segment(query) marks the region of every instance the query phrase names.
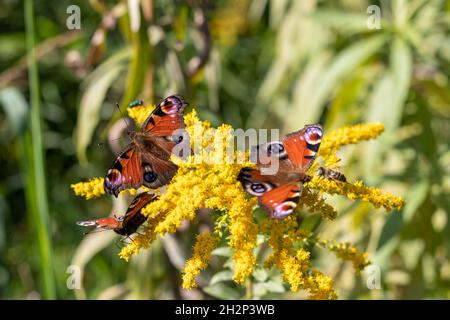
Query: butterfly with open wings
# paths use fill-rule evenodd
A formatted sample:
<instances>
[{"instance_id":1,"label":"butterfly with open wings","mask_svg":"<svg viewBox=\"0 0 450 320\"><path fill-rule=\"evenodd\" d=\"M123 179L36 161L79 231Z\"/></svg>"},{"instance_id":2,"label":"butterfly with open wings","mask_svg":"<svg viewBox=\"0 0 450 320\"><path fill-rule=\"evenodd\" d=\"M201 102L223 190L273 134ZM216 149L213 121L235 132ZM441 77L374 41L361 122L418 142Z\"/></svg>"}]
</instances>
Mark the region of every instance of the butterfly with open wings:
<instances>
[{"instance_id":1,"label":"butterfly with open wings","mask_svg":"<svg viewBox=\"0 0 450 320\"><path fill-rule=\"evenodd\" d=\"M117 216L77 222L78 225L85 226L96 226L96 232L101 231L112 230L118 234L128 237L137 231L138 228L146 221L146 217L141 212L142 208L149 203L158 199L157 195L145 193L141 193L133 199L126 212L123 216Z\"/></svg>"},{"instance_id":2,"label":"butterfly with open wings","mask_svg":"<svg viewBox=\"0 0 450 320\"><path fill-rule=\"evenodd\" d=\"M136 189L143 185L150 188L157 188L168 183L175 174L177 170L177 166L169 160L174 146L185 140L185 135L179 130L185 127L183 119L183 111L188 104L179 96L173 95L164 99L149 116L143 124L140 131L133 131L128 133L131 143L119 154L111 167L108 171L104 181L104 191L117 197L120 191L125 189L132 188Z\"/></svg>"},{"instance_id":3,"label":"butterfly with open wings","mask_svg":"<svg viewBox=\"0 0 450 320\"><path fill-rule=\"evenodd\" d=\"M314 160L320 146L323 132L322 127L318 124L306 125L302 130L289 134L281 141L276 141L263 144L256 146L256 150L258 155L255 168L246 167L241 169L238 178L246 192L257 197L259 205L269 213L271 217L281 219L293 213L299 201L303 186L303 183L309 181L311 178L306 172ZM269 174L265 174L270 167L273 166L274 162L278 162L278 170Z\"/></svg>"}]
</instances>

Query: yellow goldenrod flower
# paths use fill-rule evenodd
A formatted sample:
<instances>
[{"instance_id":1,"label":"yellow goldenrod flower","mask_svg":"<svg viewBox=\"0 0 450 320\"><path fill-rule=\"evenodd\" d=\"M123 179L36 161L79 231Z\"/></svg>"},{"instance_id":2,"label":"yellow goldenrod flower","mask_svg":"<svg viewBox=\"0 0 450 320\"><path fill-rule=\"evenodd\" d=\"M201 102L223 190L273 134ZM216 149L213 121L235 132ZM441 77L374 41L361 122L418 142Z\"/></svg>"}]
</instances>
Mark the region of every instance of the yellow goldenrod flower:
<instances>
[{"instance_id":1,"label":"yellow goldenrod flower","mask_svg":"<svg viewBox=\"0 0 450 320\"><path fill-rule=\"evenodd\" d=\"M218 242L219 238L216 234L205 233L198 234L195 240L197 240L193 248L193 254L191 258L187 260L182 272L183 274L182 279L183 281L181 286L185 289L189 289L197 287L195 280L201 270L205 269L208 265L212 251L216 246Z\"/></svg>"},{"instance_id":2,"label":"yellow goldenrod flower","mask_svg":"<svg viewBox=\"0 0 450 320\"><path fill-rule=\"evenodd\" d=\"M81 182L74 184L71 185L71 187L74 191L75 195L80 196L86 197L86 199L89 199L103 195L105 193L103 185L103 178L94 178L87 182Z\"/></svg>"},{"instance_id":3,"label":"yellow goldenrod flower","mask_svg":"<svg viewBox=\"0 0 450 320\"><path fill-rule=\"evenodd\" d=\"M336 243L328 241L322 240L317 243L333 252L337 255L337 257L343 260L352 262L356 274L359 274L364 268L370 264L370 262L368 259L368 253L359 251L358 249L347 242L343 243L339 243L335 244Z\"/></svg>"},{"instance_id":4,"label":"yellow goldenrod flower","mask_svg":"<svg viewBox=\"0 0 450 320\"><path fill-rule=\"evenodd\" d=\"M329 220L332 220L336 218L337 214L336 210L330 205L326 203L324 199L317 192L313 192L309 189L305 188L302 193L301 200L299 204L299 209L307 207L311 213L317 213L315 212L321 213L322 217Z\"/></svg>"},{"instance_id":5,"label":"yellow goldenrod flower","mask_svg":"<svg viewBox=\"0 0 450 320\"><path fill-rule=\"evenodd\" d=\"M326 159L329 156L333 153L339 148L345 145L351 144L355 144L361 141L373 139L379 136L384 130L384 125L380 123L373 123L371 124L361 124L342 128L333 130L325 135L321 143L318 153L318 155Z\"/></svg>"},{"instance_id":6,"label":"yellow goldenrod flower","mask_svg":"<svg viewBox=\"0 0 450 320\"><path fill-rule=\"evenodd\" d=\"M280 253L279 258L280 259L279 264L283 272L283 278L291 287L291 291L295 292L304 287L305 281L305 274L310 267L310 254L311 253L301 248L292 256L288 255L287 250L283 249Z\"/></svg>"},{"instance_id":7,"label":"yellow goldenrod flower","mask_svg":"<svg viewBox=\"0 0 450 320\"><path fill-rule=\"evenodd\" d=\"M308 183L308 188L316 189L329 194L338 194L343 195L352 200L360 199L361 200L372 203L375 208L383 207L389 211L393 209L399 210L403 207L405 202L402 198L383 191L379 189L365 186L361 181L357 181L354 183L343 183L328 179L324 179L320 177L316 176Z\"/></svg>"},{"instance_id":8,"label":"yellow goldenrod flower","mask_svg":"<svg viewBox=\"0 0 450 320\"><path fill-rule=\"evenodd\" d=\"M323 274L317 270L313 270L312 275L307 277L304 286L310 291L309 299L314 300L333 300L337 299L337 295L333 288L333 279L328 276Z\"/></svg>"},{"instance_id":9,"label":"yellow goldenrod flower","mask_svg":"<svg viewBox=\"0 0 450 320\"><path fill-rule=\"evenodd\" d=\"M183 269L183 287L188 289L197 286L195 279L208 265L212 251L225 233L228 237L228 244L233 250L233 280L242 285L251 274L256 264L254 251L258 234L263 234L272 252L265 262L265 268L275 267L281 271L284 281L289 284L292 291L307 290L311 299L336 299L337 295L333 288L333 279L312 268L310 246L304 246L309 243L316 244L334 252L338 258L352 262L357 273L368 264L368 255L350 244L336 244L321 240L312 232L300 229L296 214L281 220L266 218L257 226L253 216L253 209L257 202L255 197L249 197L236 179L242 167L255 166L247 160L247 154L234 150L233 128L227 124L214 129L208 121L200 121L195 110L184 116L185 122L193 153L183 160L174 156L170 159L178 166L178 171L159 199L148 204L141 212L148 217L148 222L142 227L143 231L133 237L133 241L121 250L120 257L127 260L141 249L148 248L158 235L162 236L166 233L174 233L184 221L193 221L199 209L208 208L215 210L213 221L216 225L214 233L199 234L193 247L193 253ZM343 195L352 200L359 199L372 203L376 207L383 207L387 210L399 209L405 204L403 199L375 188L365 186L359 181L352 183L343 183L314 176L318 165L316 161L307 172L313 176L312 180L304 185L298 208L300 216L305 210L311 213L320 213L322 217L331 220L337 216L336 210L324 200L323 193ZM335 152L342 146L377 137L384 129L383 124L367 124L348 127L332 131L324 136L318 155L329 168L335 167L340 161ZM88 199L104 195L103 178L96 178L89 181L71 185L75 193ZM128 114L136 123L141 124L155 107L151 105L143 107L139 106L128 109ZM134 194L137 190L126 190ZM223 233L217 230L228 229Z\"/></svg>"},{"instance_id":10,"label":"yellow goldenrod flower","mask_svg":"<svg viewBox=\"0 0 450 320\"><path fill-rule=\"evenodd\" d=\"M104 185L104 178L97 177L90 180L86 182L81 182L71 185L71 187L74 191L75 195L84 197L88 200L94 198L99 197L105 194L104 188L103 183ZM136 195L137 191L138 190L130 188L131 189L122 190L119 194L127 193L131 195ZM142 186L142 190L146 192L150 190L146 187Z\"/></svg>"},{"instance_id":11,"label":"yellow goldenrod flower","mask_svg":"<svg viewBox=\"0 0 450 320\"><path fill-rule=\"evenodd\" d=\"M155 105L150 105L146 106L138 106L130 108L127 109L129 117L134 120L136 124L141 125L147 118L151 112L155 109Z\"/></svg>"}]
</instances>

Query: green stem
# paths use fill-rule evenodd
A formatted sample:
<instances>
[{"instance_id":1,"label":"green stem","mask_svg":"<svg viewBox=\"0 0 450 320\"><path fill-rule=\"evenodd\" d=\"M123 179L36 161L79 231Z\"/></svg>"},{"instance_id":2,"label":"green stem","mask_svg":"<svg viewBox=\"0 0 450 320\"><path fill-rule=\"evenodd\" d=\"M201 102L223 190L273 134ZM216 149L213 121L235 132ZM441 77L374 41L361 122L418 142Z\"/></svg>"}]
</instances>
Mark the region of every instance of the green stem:
<instances>
[{"instance_id":1,"label":"green stem","mask_svg":"<svg viewBox=\"0 0 450 320\"><path fill-rule=\"evenodd\" d=\"M25 0L24 7L26 34L26 39L28 58L28 72L30 96L30 104L31 108L30 117L31 136L27 140L26 154L29 158L27 172L28 179L26 189L29 208L30 221L35 229L40 258L40 268L42 297L46 299L56 299L56 294L51 240L49 230L49 213L45 174L40 108L38 68L36 63L35 50L34 21L34 15L33 0Z\"/></svg>"}]
</instances>

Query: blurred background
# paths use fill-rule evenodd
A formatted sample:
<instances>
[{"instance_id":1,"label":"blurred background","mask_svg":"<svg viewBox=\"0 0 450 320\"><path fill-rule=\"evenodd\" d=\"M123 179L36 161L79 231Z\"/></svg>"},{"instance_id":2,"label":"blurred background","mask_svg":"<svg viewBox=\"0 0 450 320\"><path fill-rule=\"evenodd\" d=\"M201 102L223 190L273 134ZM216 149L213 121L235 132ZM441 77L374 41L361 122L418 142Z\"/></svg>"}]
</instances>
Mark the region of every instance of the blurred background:
<instances>
[{"instance_id":1,"label":"blurred background","mask_svg":"<svg viewBox=\"0 0 450 320\"><path fill-rule=\"evenodd\" d=\"M104 175L123 141L114 141L99 148L98 143L117 138L125 127L115 103L125 111L127 102L139 98L148 103L156 103L168 94L179 93L195 106L201 117L217 125L224 122L239 128L281 128L283 134L300 128L307 123L322 123L327 130L363 122L383 121L387 130L378 140L341 149L342 170L350 180L361 179L366 183L405 197L407 204L400 213L376 210L368 204L335 197L328 199L340 213L335 221L323 223L318 230L324 238L352 242L360 249L369 252L372 262L380 268L380 289L368 290L365 276L355 276L351 265L320 249L314 250L314 264L332 277L340 299L450 299L449 229L450 195L450 0L403 0L381 1L348 0L330 1L308 0L205 0L53 1L7 0L0 3L0 195L0 299L29 299L62 298L66 299L233 298L249 297L245 289L231 282L226 248L216 251L210 266L199 278L200 288L188 292L180 289L180 271L191 249L198 226L186 226L176 234L157 240L150 250L142 252L127 263L118 258L117 238L111 231L85 237L75 221L124 212L127 203L106 197L89 201L75 197L70 187L72 183ZM292 294L279 280L279 274L257 268L252 278L252 298L299 299L303 293ZM84 275L81 283L74 278L79 270ZM27 55L34 47L35 55Z\"/></svg>"}]
</instances>

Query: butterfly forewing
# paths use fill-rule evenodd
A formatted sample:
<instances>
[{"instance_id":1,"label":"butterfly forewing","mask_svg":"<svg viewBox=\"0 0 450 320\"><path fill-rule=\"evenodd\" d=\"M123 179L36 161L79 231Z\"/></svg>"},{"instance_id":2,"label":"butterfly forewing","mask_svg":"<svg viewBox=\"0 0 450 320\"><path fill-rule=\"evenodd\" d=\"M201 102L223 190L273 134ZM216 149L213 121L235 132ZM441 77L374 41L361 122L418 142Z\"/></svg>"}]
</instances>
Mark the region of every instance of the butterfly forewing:
<instances>
[{"instance_id":1,"label":"butterfly forewing","mask_svg":"<svg viewBox=\"0 0 450 320\"><path fill-rule=\"evenodd\" d=\"M142 131L150 133L155 136L171 136L175 130L185 127L183 119L183 112L187 104L182 97L174 95L166 98L156 108L150 115L144 123L142 127Z\"/></svg>"},{"instance_id":2,"label":"butterfly forewing","mask_svg":"<svg viewBox=\"0 0 450 320\"><path fill-rule=\"evenodd\" d=\"M323 131L321 125L307 125L302 130L287 135L283 140L283 144L289 159L295 169L305 172L312 164L319 149L322 138Z\"/></svg>"}]
</instances>

